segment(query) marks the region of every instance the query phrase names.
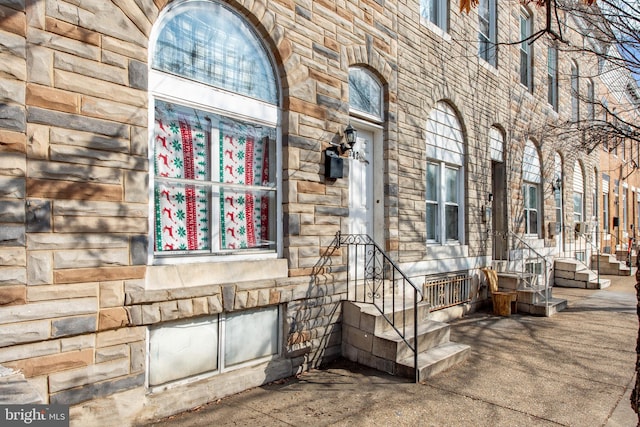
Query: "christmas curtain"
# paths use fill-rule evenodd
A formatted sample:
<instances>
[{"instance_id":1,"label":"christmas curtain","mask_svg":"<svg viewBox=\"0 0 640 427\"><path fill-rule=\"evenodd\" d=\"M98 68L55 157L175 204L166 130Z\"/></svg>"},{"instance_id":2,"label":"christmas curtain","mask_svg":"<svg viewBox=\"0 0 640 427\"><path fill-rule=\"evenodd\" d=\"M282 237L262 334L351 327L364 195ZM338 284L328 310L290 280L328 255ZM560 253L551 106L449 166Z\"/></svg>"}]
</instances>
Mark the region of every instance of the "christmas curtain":
<instances>
[{"instance_id":1,"label":"christmas curtain","mask_svg":"<svg viewBox=\"0 0 640 427\"><path fill-rule=\"evenodd\" d=\"M232 123L221 123L219 137L220 181L225 183L251 185L266 185L268 181L268 137L260 137L258 128L249 127ZM233 249L250 248L259 246L268 239L268 197L254 191L228 190L222 190L220 196L220 204L221 248L226 249Z\"/></svg>"},{"instance_id":2,"label":"christmas curtain","mask_svg":"<svg viewBox=\"0 0 640 427\"><path fill-rule=\"evenodd\" d=\"M192 184L170 183L171 178L178 178L203 181L207 178L209 167L209 132L208 123L193 110L157 101L154 131L154 160L156 177L167 179L155 183L155 251L191 250L205 250L210 248L209 233L210 222L208 187Z\"/></svg>"}]
</instances>

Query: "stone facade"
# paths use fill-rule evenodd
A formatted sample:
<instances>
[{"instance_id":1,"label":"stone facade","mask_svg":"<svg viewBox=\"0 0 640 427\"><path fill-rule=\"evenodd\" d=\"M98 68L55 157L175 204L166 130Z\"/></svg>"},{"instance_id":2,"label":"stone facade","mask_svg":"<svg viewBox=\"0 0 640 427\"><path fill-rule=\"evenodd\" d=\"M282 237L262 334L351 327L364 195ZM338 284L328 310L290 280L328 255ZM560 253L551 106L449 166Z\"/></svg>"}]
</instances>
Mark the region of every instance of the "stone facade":
<instances>
[{"instance_id":1,"label":"stone facade","mask_svg":"<svg viewBox=\"0 0 640 427\"><path fill-rule=\"evenodd\" d=\"M533 94L519 83L519 46L500 46L497 68L477 57L477 13L460 14L452 1L447 33L420 17L420 2L372 1L226 1L254 27L275 62L281 93L281 157L282 231L280 259L157 265L149 254L150 224L148 51L154 25L169 2L165 0L116 0L112 1L14 0L0 6L0 278L0 365L21 371L48 403L71 404L72 425L122 425L169 415L263 383L295 374L341 356L341 301L345 299L346 251L333 246L336 232L348 232L349 194L348 179L329 180L324 177L324 149L339 139L349 119L349 67L362 66L369 70L384 87L384 113L377 171L380 227L375 238L419 285L428 275L464 271L472 278L470 311L485 300L477 269L492 263L491 226L482 215L492 188L488 130L494 125L504 133L506 219L509 231L523 232L522 163L525 140L533 141L540 153L542 175L539 242L550 249L556 244L545 228L555 217L552 188L554 153L560 152L569 178L574 159L579 159L588 175L599 163L598 153L581 153L568 140L553 137L549 126L570 116L570 100L566 58L560 57L559 112L546 102L546 38L535 43ZM274 360L150 391L147 383L149 329L173 321L278 305L282 311L282 349ZM439 101L455 110L464 135L464 233L459 245L426 245L426 120ZM519 34L519 4L499 2L498 41L513 41ZM567 221L573 216L570 192L566 192L564 213ZM543 22L543 11L533 10L537 27ZM594 58L576 58L587 70Z\"/></svg>"}]
</instances>

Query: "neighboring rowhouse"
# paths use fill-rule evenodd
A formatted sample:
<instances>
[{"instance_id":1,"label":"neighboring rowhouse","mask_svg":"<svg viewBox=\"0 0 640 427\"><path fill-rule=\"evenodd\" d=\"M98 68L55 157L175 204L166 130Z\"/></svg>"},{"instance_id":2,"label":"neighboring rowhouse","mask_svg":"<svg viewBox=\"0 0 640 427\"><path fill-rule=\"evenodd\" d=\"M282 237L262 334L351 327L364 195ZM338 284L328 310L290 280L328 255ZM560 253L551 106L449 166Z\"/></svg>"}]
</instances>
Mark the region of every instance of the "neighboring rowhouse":
<instances>
[{"instance_id":1,"label":"neighboring rowhouse","mask_svg":"<svg viewBox=\"0 0 640 427\"><path fill-rule=\"evenodd\" d=\"M567 71L573 63L585 70L597 59L584 55L569 59L543 37L532 43L503 44L533 35L544 23L545 11L511 2L484 0L468 16L446 0L399 1L305 1L125 0L109 1L15 0L0 6L0 365L21 371L46 402L71 405L72 425L121 425L164 416L329 362L343 354L342 301L350 299L345 282L359 266L378 257L355 253L345 236L367 234L424 293L436 319L456 318L486 303L488 296L480 268L494 264L499 269L540 276L524 311L549 313L552 260L574 236L556 223L572 226L591 216L599 152L579 151L578 135L559 137L548 129L574 115ZM352 150L346 140L352 128L358 133ZM597 94L607 90L597 78L591 79Z\"/></svg>"}]
</instances>

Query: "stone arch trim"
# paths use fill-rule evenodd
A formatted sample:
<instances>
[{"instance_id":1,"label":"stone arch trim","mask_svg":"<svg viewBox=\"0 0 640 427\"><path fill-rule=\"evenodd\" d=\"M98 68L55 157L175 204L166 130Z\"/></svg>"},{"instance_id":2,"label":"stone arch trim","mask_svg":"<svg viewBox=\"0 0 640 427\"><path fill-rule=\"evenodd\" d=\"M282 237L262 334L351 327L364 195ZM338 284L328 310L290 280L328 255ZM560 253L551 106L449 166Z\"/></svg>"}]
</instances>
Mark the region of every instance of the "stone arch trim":
<instances>
[{"instance_id":1,"label":"stone arch trim","mask_svg":"<svg viewBox=\"0 0 640 427\"><path fill-rule=\"evenodd\" d=\"M381 81L387 88L389 96L397 90L397 78L396 65L389 62L376 50L367 46L348 46L343 49L343 68L348 74L348 68L359 65L364 66L376 74Z\"/></svg>"}]
</instances>

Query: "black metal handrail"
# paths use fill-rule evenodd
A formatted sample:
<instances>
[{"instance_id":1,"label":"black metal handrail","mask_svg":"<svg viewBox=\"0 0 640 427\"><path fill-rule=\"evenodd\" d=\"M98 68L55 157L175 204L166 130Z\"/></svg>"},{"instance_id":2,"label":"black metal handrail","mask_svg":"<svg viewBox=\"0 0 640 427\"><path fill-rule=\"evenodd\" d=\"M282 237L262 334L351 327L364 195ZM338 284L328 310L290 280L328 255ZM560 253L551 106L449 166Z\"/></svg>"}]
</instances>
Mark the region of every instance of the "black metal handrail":
<instances>
[{"instance_id":1,"label":"black metal handrail","mask_svg":"<svg viewBox=\"0 0 640 427\"><path fill-rule=\"evenodd\" d=\"M336 236L337 247L345 246L354 250L347 250L347 300L355 302L371 304L376 307L384 318L398 334L414 355L414 369L415 381L419 383L418 354L418 304L423 298L423 292L406 275L388 255L370 236L363 234L342 234L338 232ZM413 345L407 337L407 317L405 309L410 307L409 294L412 294L413 320ZM396 308L402 308L401 317L397 318L395 312ZM391 317L386 311L391 304Z\"/></svg>"}]
</instances>

